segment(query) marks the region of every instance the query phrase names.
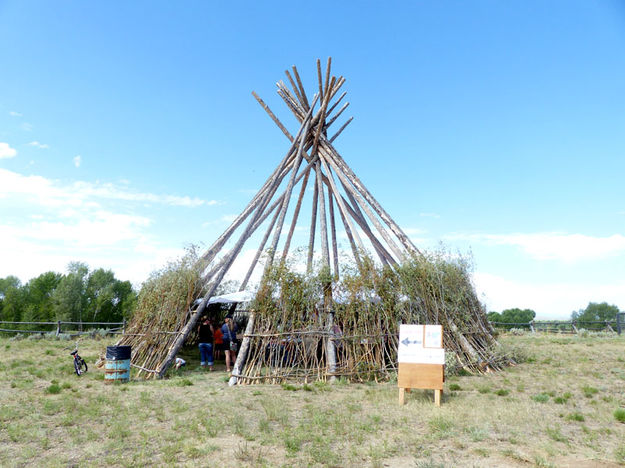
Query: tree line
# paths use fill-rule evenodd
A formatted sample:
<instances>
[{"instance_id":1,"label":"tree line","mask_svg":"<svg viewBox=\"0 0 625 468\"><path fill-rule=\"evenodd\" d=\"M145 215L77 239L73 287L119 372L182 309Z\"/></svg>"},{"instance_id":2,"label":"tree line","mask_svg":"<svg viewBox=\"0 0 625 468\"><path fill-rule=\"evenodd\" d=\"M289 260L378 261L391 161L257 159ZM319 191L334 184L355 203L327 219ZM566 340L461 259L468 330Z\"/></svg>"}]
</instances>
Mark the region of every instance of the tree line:
<instances>
[{"instance_id":1,"label":"tree line","mask_svg":"<svg viewBox=\"0 0 625 468\"><path fill-rule=\"evenodd\" d=\"M87 265L81 262L70 262L67 275L51 271L43 273L24 284L15 276L0 277L0 321L44 322L57 321L82 322L118 322L130 318L137 302L137 294L129 281L119 281L112 271L100 268L90 271ZM571 313L571 320L576 322L615 321L620 308L606 302L598 303L590 302L586 308ZM502 323L528 323L536 318L536 312L530 309L510 308L501 312L492 311L487 314L488 321Z\"/></svg>"},{"instance_id":2,"label":"tree line","mask_svg":"<svg viewBox=\"0 0 625 468\"><path fill-rule=\"evenodd\" d=\"M611 322L616 321L617 315L620 311L616 305L611 305L606 302L598 303L590 302L586 308L573 311L571 315L570 321L581 322L582 328L596 328L591 322ZM535 311L528 309L513 308L504 310L501 313L497 312L489 312L487 315L489 321L507 324L513 324L528 323L535 319L536 315ZM559 323L564 321L554 320L549 322ZM585 326L583 322L589 323Z\"/></svg>"},{"instance_id":3,"label":"tree line","mask_svg":"<svg viewBox=\"0 0 625 468\"><path fill-rule=\"evenodd\" d=\"M119 322L130 317L136 303L137 295L130 282L116 279L113 271L100 268L90 271L86 264L79 262L73 262L68 265L67 275L51 271L43 273L23 284L15 275L0 279L0 321L44 322L57 321L80 322Z\"/></svg>"}]
</instances>

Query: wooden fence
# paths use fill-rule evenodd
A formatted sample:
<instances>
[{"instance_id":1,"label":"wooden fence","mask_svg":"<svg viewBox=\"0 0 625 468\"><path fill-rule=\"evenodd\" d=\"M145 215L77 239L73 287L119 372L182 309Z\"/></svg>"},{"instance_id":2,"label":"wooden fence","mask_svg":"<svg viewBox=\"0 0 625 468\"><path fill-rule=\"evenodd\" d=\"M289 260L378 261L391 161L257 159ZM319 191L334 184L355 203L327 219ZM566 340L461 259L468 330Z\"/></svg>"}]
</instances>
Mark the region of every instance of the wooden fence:
<instances>
[{"instance_id":1,"label":"wooden fence","mask_svg":"<svg viewBox=\"0 0 625 468\"><path fill-rule=\"evenodd\" d=\"M121 322L68 322L64 321L48 322L28 322L0 321L0 332L9 333L25 333L38 334L55 333L55 337L61 334L69 334L73 336L92 334L99 328L105 330L107 334L121 334L125 333L127 323L125 319ZM40 327L38 328L49 327L48 331L39 329L33 330L32 327ZM11 328L5 328L5 326L11 326Z\"/></svg>"}]
</instances>

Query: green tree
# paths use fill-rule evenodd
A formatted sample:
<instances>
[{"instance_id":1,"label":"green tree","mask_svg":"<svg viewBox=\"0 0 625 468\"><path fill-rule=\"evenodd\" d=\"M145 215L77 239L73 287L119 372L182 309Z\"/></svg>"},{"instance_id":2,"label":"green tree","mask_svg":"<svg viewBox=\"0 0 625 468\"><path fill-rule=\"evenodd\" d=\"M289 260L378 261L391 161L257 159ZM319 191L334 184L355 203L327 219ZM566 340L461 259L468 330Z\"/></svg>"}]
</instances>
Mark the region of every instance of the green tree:
<instances>
[{"instance_id":1,"label":"green tree","mask_svg":"<svg viewBox=\"0 0 625 468\"><path fill-rule=\"evenodd\" d=\"M25 295L22 286L21 282L16 276L9 276L3 279L0 279L0 296L1 304L0 309L2 320L7 321L21 321L26 307Z\"/></svg>"},{"instance_id":2,"label":"green tree","mask_svg":"<svg viewBox=\"0 0 625 468\"><path fill-rule=\"evenodd\" d=\"M487 315L488 320L492 322L497 322L512 325L503 325L503 328L509 329L511 328L520 327L523 325L513 325L516 324L527 324L535 318L536 314L532 309L526 309L513 308L504 310L500 313L496 312L489 312ZM502 325L498 325L496 326L502 327Z\"/></svg>"},{"instance_id":3,"label":"green tree","mask_svg":"<svg viewBox=\"0 0 625 468\"><path fill-rule=\"evenodd\" d=\"M501 314L497 312L493 311L487 313L487 317L490 322L501 322Z\"/></svg>"},{"instance_id":4,"label":"green tree","mask_svg":"<svg viewBox=\"0 0 625 468\"><path fill-rule=\"evenodd\" d=\"M132 312L136 298L136 294L133 289L131 283L127 281L123 282L115 278L114 274L111 270L97 269L88 276L86 289L87 303L86 315L90 321L105 322L116 322L129 317Z\"/></svg>"},{"instance_id":5,"label":"green tree","mask_svg":"<svg viewBox=\"0 0 625 468\"><path fill-rule=\"evenodd\" d=\"M100 268L91 272L87 280L86 289L86 295L87 307L85 316L91 321L106 321L105 318L111 317L114 304L114 285L116 280L112 271L106 270Z\"/></svg>"},{"instance_id":6,"label":"green tree","mask_svg":"<svg viewBox=\"0 0 625 468\"><path fill-rule=\"evenodd\" d=\"M117 281L114 287L115 293L116 307L115 311L116 315L108 321L119 321L123 319L129 319L134 311L138 298L138 293L134 290L130 281Z\"/></svg>"},{"instance_id":7,"label":"green tree","mask_svg":"<svg viewBox=\"0 0 625 468\"><path fill-rule=\"evenodd\" d=\"M529 309L525 309L513 308L502 311L501 316L502 322L509 323L528 323L534 319L536 315L535 311Z\"/></svg>"},{"instance_id":8,"label":"green tree","mask_svg":"<svg viewBox=\"0 0 625 468\"><path fill-rule=\"evenodd\" d=\"M589 323L585 324L582 322L611 321L616 321L616 316L619 312L619 308L615 305L609 305L607 302L597 303L590 302L586 308L572 313L571 316L571 320L581 322L579 327L588 328L603 328L603 324L595 324Z\"/></svg>"},{"instance_id":9,"label":"green tree","mask_svg":"<svg viewBox=\"0 0 625 468\"><path fill-rule=\"evenodd\" d=\"M52 296L54 307L54 311L56 320L67 321L82 321L87 318L82 316L87 304L86 287L87 274L89 270L86 264L78 262L71 262L68 266L69 273L62 277Z\"/></svg>"},{"instance_id":10,"label":"green tree","mask_svg":"<svg viewBox=\"0 0 625 468\"><path fill-rule=\"evenodd\" d=\"M30 280L25 286L26 313L24 321L49 321L54 320L54 308L52 298L53 293L61 280L62 275L51 271L42 274L37 277Z\"/></svg>"}]
</instances>

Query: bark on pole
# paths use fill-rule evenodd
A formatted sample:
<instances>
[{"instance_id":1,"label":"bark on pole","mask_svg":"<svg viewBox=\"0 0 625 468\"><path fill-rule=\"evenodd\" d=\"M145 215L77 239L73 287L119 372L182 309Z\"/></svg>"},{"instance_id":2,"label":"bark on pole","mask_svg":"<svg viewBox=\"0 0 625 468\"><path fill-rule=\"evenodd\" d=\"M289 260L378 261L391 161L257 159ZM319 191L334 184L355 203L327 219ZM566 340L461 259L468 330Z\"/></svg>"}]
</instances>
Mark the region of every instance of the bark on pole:
<instances>
[{"instance_id":1,"label":"bark on pole","mask_svg":"<svg viewBox=\"0 0 625 468\"><path fill-rule=\"evenodd\" d=\"M348 190L344 181L348 179L347 185L349 186L351 181L350 173L344 175L340 172L342 168L338 162L333 161L333 157L336 152L322 135L316 134L313 149L313 153L317 148L317 140L321 136L322 140L321 144L322 148L322 152L328 155L328 161L336 171L351 199L354 195L359 196L358 192L350 187ZM379 205L376 208L377 201L370 195L373 202L371 205L378 214L387 224L400 241L409 251L419 252L392 219ZM391 249L400 260L404 258L404 253L396 245L385 229L379 222L376 216L370 211L365 202L361 200L360 202L374 224ZM288 97L286 93L283 98L296 117L301 113L301 109L294 109L297 104L292 96ZM326 99L323 100L322 111L326 108L329 101L327 97L328 90L321 87L320 63L318 60L318 74L321 92L326 92ZM366 188L354 174L355 180L353 183L357 190L364 189L366 192ZM345 81L341 77L335 86L330 85L333 94L337 92L339 86ZM350 118L339 130L332 138L332 142L349 123L352 119ZM394 259L387 256L384 262L397 263ZM329 63L326 75L326 84L329 77ZM376 251L381 255L379 250L376 246ZM317 130L321 131L321 124ZM330 123L335 122L333 118ZM361 184L359 188L357 184Z\"/></svg>"},{"instance_id":2,"label":"bark on pole","mask_svg":"<svg viewBox=\"0 0 625 468\"><path fill-rule=\"evenodd\" d=\"M363 251L365 250L357 231L355 229L344 205L341 197L336 196L337 193L339 193L336 187L333 177L332 173L328 169L326 172L329 183L337 201L337 205L340 211L344 217L344 221L346 222L346 227L349 226L348 228L355 241L358 250ZM326 163L322 160L322 164Z\"/></svg>"},{"instance_id":3,"label":"bark on pole","mask_svg":"<svg viewBox=\"0 0 625 468\"><path fill-rule=\"evenodd\" d=\"M377 218L368 207L366 202L362 199L356 190L352 189L349 181L341 172L331 158L326 159L331 166L332 166L343 185L349 198L354 200L355 206L361 206L378 231L382 236L390 248L400 261L403 261L404 254L395 243L384 227L380 223Z\"/></svg>"},{"instance_id":4,"label":"bark on pole","mask_svg":"<svg viewBox=\"0 0 625 468\"><path fill-rule=\"evenodd\" d=\"M351 122L353 119L353 117L350 117L339 129L330 139L330 143L332 143L342 132Z\"/></svg>"},{"instance_id":5,"label":"bark on pole","mask_svg":"<svg viewBox=\"0 0 625 468\"><path fill-rule=\"evenodd\" d=\"M292 69L295 77L303 100L302 103L304 105L304 109L310 107L308 103L307 97L298 72L296 67L293 64Z\"/></svg>"},{"instance_id":6,"label":"bark on pole","mask_svg":"<svg viewBox=\"0 0 625 468\"><path fill-rule=\"evenodd\" d=\"M346 110L350 103L346 102L342 107L332 118L327 121L326 127L330 127L340 116L344 111L345 110ZM332 109L328 109L328 115L331 113Z\"/></svg>"},{"instance_id":7,"label":"bark on pole","mask_svg":"<svg viewBox=\"0 0 625 468\"><path fill-rule=\"evenodd\" d=\"M394 221L379 204L340 156L325 137L321 134L321 145L324 150L328 151L328 161L331 161L334 156L336 165L343 171L352 184L363 196L382 220L386 223L405 248L409 251L415 253L420 253L414 245ZM283 97L297 118L302 109L292 110L296 103ZM332 88L332 94L336 93L345 80L341 77ZM319 84L321 95L324 91L321 82L321 75L320 62L318 59L317 63ZM339 130L332 138L332 142L339 135L352 119L351 117ZM322 106L322 111L327 105L328 100L322 100L326 106ZM401 260L403 253L397 254ZM317 142L317 134L314 142ZM373 221L376 217L370 217ZM327 81L328 75L325 76Z\"/></svg>"},{"instance_id":8,"label":"bark on pole","mask_svg":"<svg viewBox=\"0 0 625 468\"><path fill-rule=\"evenodd\" d=\"M352 219L358 224L371 243L379 257L381 262L385 265L396 265L397 263L390 253L386 249L372 232L364 218L352 208L348 201L342 197L343 202Z\"/></svg>"},{"instance_id":9,"label":"bark on pole","mask_svg":"<svg viewBox=\"0 0 625 468\"><path fill-rule=\"evenodd\" d=\"M311 222L309 238L308 252L307 263L307 271L309 274L312 270L313 262L314 245L315 241L316 221L317 214L318 192L318 185L315 180L313 199L312 202L312 207ZM317 165L318 161L314 164Z\"/></svg>"},{"instance_id":10,"label":"bark on pole","mask_svg":"<svg viewBox=\"0 0 625 468\"><path fill-rule=\"evenodd\" d=\"M339 275L338 252L337 244L335 219L334 212L334 206L333 195L330 190L328 194L329 201L328 201L330 221L331 236L332 242L333 262L335 274L335 277L338 281Z\"/></svg>"},{"instance_id":11,"label":"bark on pole","mask_svg":"<svg viewBox=\"0 0 625 468\"><path fill-rule=\"evenodd\" d=\"M316 180L318 187L317 191L319 199L318 203L320 220L320 230L322 254L323 265L329 268L330 264L329 257L327 224L325 201L322 177L320 165L316 165Z\"/></svg>"},{"instance_id":12,"label":"bark on pole","mask_svg":"<svg viewBox=\"0 0 625 468\"><path fill-rule=\"evenodd\" d=\"M363 184L334 148L322 137L322 143L332 154L334 160L348 178L352 184L361 194L378 215L389 227L395 235L409 251L416 253L420 253L419 251L396 223L380 205Z\"/></svg>"},{"instance_id":13,"label":"bark on pole","mask_svg":"<svg viewBox=\"0 0 625 468\"><path fill-rule=\"evenodd\" d=\"M345 90L341 95L328 110L327 114L328 116L332 114L333 111L338 105L346 95L347 93ZM329 125L330 124L326 125L329 126Z\"/></svg>"},{"instance_id":14,"label":"bark on pole","mask_svg":"<svg viewBox=\"0 0 625 468\"><path fill-rule=\"evenodd\" d=\"M269 190L271 183L281 173L281 167L288 166L288 161L291 157L293 155L289 152L282 162L270 176L263 186L243 211L231 224L224 232L211 246L200 259L202 261L207 265L212 261L235 231L259 205Z\"/></svg>"},{"instance_id":15,"label":"bark on pole","mask_svg":"<svg viewBox=\"0 0 625 468\"><path fill-rule=\"evenodd\" d=\"M360 258L360 253L357 246L356 246L354 238L349 224L346 219L346 217L344 213L339 205L338 198L337 200L337 205L340 217L346 232L350 245L353 254L359 271L362 271L362 264ZM336 199L338 195L335 194Z\"/></svg>"},{"instance_id":16,"label":"bark on pole","mask_svg":"<svg viewBox=\"0 0 625 468\"><path fill-rule=\"evenodd\" d=\"M305 177L301 187L292 221L290 227L285 243L284 247L281 261L283 262L286 260L290 246L291 240L296 226L300 211L302 203L303 198L306 190L308 180L310 173L310 169L307 169Z\"/></svg>"},{"instance_id":17,"label":"bark on pole","mask_svg":"<svg viewBox=\"0 0 625 468\"><path fill-rule=\"evenodd\" d=\"M306 106L303 105L304 101L303 97L300 93L300 91L298 87L294 81L289 71L285 69L285 73L297 98L306 110Z\"/></svg>"},{"instance_id":18,"label":"bark on pole","mask_svg":"<svg viewBox=\"0 0 625 468\"><path fill-rule=\"evenodd\" d=\"M319 59L317 59L317 72L318 76L319 92L320 97L323 99L323 85L321 67L321 63Z\"/></svg>"},{"instance_id":19,"label":"bark on pole","mask_svg":"<svg viewBox=\"0 0 625 468\"><path fill-rule=\"evenodd\" d=\"M247 285L248 282L264 249L264 248L277 219L278 219L279 211L277 210L269 226L266 231L264 236L258 248L254 258L241 284L239 291L243 291Z\"/></svg>"},{"instance_id":20,"label":"bark on pole","mask_svg":"<svg viewBox=\"0 0 625 468\"><path fill-rule=\"evenodd\" d=\"M287 185L279 216L271 246L269 255L271 255L267 263L267 267L272 263L281 233L282 228L290 200L296 177L303 158L302 156L304 143L308 134L309 125L310 121L307 121L303 132L300 138L296 160L293 166L292 174Z\"/></svg>"},{"instance_id":21,"label":"bark on pole","mask_svg":"<svg viewBox=\"0 0 625 468\"><path fill-rule=\"evenodd\" d=\"M371 231L364 216L361 211L356 201L342 181L345 192L349 198L349 202L344 199L344 203L351 215L365 233L369 239L381 260L384 265L395 265L396 261Z\"/></svg>"}]
</instances>

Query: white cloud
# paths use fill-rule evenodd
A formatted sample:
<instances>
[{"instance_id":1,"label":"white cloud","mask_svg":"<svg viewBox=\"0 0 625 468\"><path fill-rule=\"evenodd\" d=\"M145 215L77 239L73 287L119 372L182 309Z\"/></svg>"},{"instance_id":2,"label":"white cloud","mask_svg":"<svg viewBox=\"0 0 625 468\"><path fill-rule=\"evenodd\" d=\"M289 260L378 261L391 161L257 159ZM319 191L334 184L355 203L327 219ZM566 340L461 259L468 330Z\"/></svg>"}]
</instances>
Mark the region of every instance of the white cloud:
<instances>
[{"instance_id":1,"label":"white cloud","mask_svg":"<svg viewBox=\"0 0 625 468\"><path fill-rule=\"evenodd\" d=\"M558 260L566 262L573 262L583 260L594 260L606 258L611 256L625 253L625 236L618 234L605 237L596 237L579 234L547 233L520 234L497 235L493 234L477 235L459 235L447 236L448 239L464 239L498 245L508 245L520 248L531 257L537 260Z\"/></svg>"},{"instance_id":2,"label":"white cloud","mask_svg":"<svg viewBox=\"0 0 625 468\"><path fill-rule=\"evenodd\" d=\"M73 162L76 168L80 167L81 163L81 155L78 155L73 158Z\"/></svg>"},{"instance_id":3,"label":"white cloud","mask_svg":"<svg viewBox=\"0 0 625 468\"><path fill-rule=\"evenodd\" d=\"M618 306L621 310L625 309L625 281L621 280L610 283L597 285L582 283L535 283L511 281L495 275L476 272L473 277L478 293L482 294L489 310L501 311L510 308L528 308L536 311L538 319L568 319L573 311L585 308L589 302L607 302Z\"/></svg>"},{"instance_id":4,"label":"white cloud","mask_svg":"<svg viewBox=\"0 0 625 468\"><path fill-rule=\"evenodd\" d=\"M63 186L60 182L35 175L27 176L0 168L0 199L12 196L20 196L47 206L97 206L96 200L121 200L135 202L149 202L171 206L184 206L189 207L210 206L219 203L214 200L205 200L186 196L166 195L130 191L125 187L121 187L108 183L95 183L79 181Z\"/></svg>"},{"instance_id":5,"label":"white cloud","mask_svg":"<svg viewBox=\"0 0 625 468\"><path fill-rule=\"evenodd\" d=\"M10 116L15 117L21 117L24 115L20 113L15 111L10 111L9 114Z\"/></svg>"},{"instance_id":6,"label":"white cloud","mask_svg":"<svg viewBox=\"0 0 625 468\"><path fill-rule=\"evenodd\" d=\"M213 226L222 226L231 224L239 215L233 214L226 214L217 219L206 221L201 224L202 228L205 228ZM206 203L210 205L218 204L218 202L212 200Z\"/></svg>"},{"instance_id":7,"label":"white cloud","mask_svg":"<svg viewBox=\"0 0 625 468\"><path fill-rule=\"evenodd\" d=\"M168 245L166 239L160 240L152 231L154 223L149 216L132 213L138 208L134 205L115 203L115 208L107 208L105 202L112 199L132 202L148 200L159 204L198 206L206 203L202 200L165 195L131 192L126 188L121 189L111 184L76 182L69 184L35 175L27 176L0 168L0 204L7 209L0 220L0 278L13 273L25 281L46 271L64 271L70 261L84 261L94 268L111 268L119 279L128 279L138 285L154 270L163 266L164 262L177 258L183 253L183 249Z\"/></svg>"},{"instance_id":8,"label":"white cloud","mask_svg":"<svg viewBox=\"0 0 625 468\"><path fill-rule=\"evenodd\" d=\"M64 224L57 222L36 222L18 227L0 224L0 277L16 275L24 282L46 271L63 272L70 261L83 261L93 268L104 268L113 270L117 278L130 281L138 287L152 271L162 267L167 261L180 257L184 250L164 245L145 234L143 227L145 222L142 218L122 217L113 213L100 212L95 218L77 220ZM50 229L51 238L46 238L46 232L41 230ZM63 235L69 235L68 239L62 239Z\"/></svg>"},{"instance_id":9,"label":"white cloud","mask_svg":"<svg viewBox=\"0 0 625 468\"><path fill-rule=\"evenodd\" d=\"M15 157L17 155L17 151L13 147L12 149L8 143L0 142L0 159L9 158Z\"/></svg>"},{"instance_id":10,"label":"white cloud","mask_svg":"<svg viewBox=\"0 0 625 468\"><path fill-rule=\"evenodd\" d=\"M41 149L49 149L49 145L40 143L41 142L35 141L31 141L33 142L28 143L28 146L32 146Z\"/></svg>"},{"instance_id":11,"label":"white cloud","mask_svg":"<svg viewBox=\"0 0 625 468\"><path fill-rule=\"evenodd\" d=\"M25 281L45 271L63 271L69 261L84 261L96 268L111 268L119 278L131 280L137 284L144 280L151 271L161 267L166 261L179 257L184 250L167 244L168 240L160 241L152 231L154 222L146 215L133 213L139 208L133 203L148 201L170 206L188 206L192 207L211 204L203 200L192 198L136 192L110 184L78 182L68 184L36 175L24 175L0 168L0 206L6 207L0 220L0 278L13 273ZM110 200L127 201L126 205L117 201L112 208L107 208Z\"/></svg>"},{"instance_id":12,"label":"white cloud","mask_svg":"<svg viewBox=\"0 0 625 468\"><path fill-rule=\"evenodd\" d=\"M220 203L215 200L205 200L197 198L192 198L187 196L161 195L151 193L133 192L123 187L116 186L109 183L100 183L76 182L73 186L74 190L86 196L140 202L147 202L163 204L173 206L197 207L206 205L211 206Z\"/></svg>"},{"instance_id":13,"label":"white cloud","mask_svg":"<svg viewBox=\"0 0 625 468\"><path fill-rule=\"evenodd\" d=\"M112 245L118 242L141 239L141 228L150 226L151 222L147 217L125 215L102 210L98 210L87 216L82 212L72 217L65 217L57 221L42 221L34 222L28 227L28 231L22 233L22 238L38 241L58 242L70 246L76 246L87 245L93 247Z\"/></svg>"},{"instance_id":14,"label":"white cloud","mask_svg":"<svg viewBox=\"0 0 625 468\"><path fill-rule=\"evenodd\" d=\"M32 131L33 127L33 125L29 123L25 122L21 124L21 129L28 132Z\"/></svg>"}]
</instances>

